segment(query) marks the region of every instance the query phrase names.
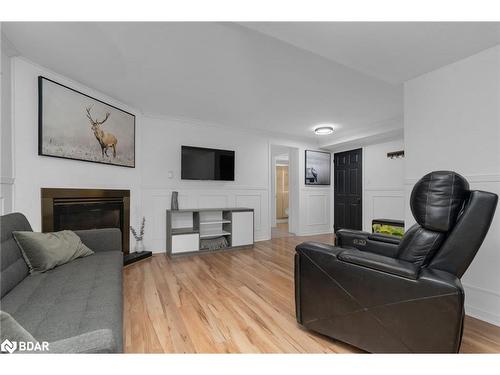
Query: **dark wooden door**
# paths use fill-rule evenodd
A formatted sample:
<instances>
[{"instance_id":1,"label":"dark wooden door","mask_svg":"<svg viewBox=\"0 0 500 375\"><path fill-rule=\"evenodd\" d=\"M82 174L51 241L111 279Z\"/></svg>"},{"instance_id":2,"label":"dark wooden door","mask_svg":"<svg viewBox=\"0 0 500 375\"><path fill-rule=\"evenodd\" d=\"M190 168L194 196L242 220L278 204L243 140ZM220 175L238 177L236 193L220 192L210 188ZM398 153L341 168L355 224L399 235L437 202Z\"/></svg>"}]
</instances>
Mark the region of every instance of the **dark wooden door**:
<instances>
[{"instance_id":1,"label":"dark wooden door","mask_svg":"<svg viewBox=\"0 0 500 375\"><path fill-rule=\"evenodd\" d=\"M334 231L342 228L360 230L362 229L362 149L348 151L334 154Z\"/></svg>"}]
</instances>

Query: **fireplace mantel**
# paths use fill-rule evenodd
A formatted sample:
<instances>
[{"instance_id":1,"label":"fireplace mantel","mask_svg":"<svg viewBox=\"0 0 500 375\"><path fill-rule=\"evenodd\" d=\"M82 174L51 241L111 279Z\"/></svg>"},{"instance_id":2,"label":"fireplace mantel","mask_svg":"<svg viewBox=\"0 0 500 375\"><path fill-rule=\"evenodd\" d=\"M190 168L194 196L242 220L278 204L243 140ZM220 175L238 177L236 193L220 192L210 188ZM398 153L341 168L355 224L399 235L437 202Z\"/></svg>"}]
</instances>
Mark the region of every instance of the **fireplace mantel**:
<instances>
[{"instance_id":1,"label":"fireplace mantel","mask_svg":"<svg viewBox=\"0 0 500 375\"><path fill-rule=\"evenodd\" d=\"M130 199L130 190L94 189L56 188L41 188L42 232L51 232L57 230L70 229L75 230L84 229L118 227L122 232L122 246L124 254L129 254ZM79 223L78 219L62 221L58 215L66 215L66 217L76 215L81 215L88 221ZM106 222L106 216L111 218Z\"/></svg>"}]
</instances>

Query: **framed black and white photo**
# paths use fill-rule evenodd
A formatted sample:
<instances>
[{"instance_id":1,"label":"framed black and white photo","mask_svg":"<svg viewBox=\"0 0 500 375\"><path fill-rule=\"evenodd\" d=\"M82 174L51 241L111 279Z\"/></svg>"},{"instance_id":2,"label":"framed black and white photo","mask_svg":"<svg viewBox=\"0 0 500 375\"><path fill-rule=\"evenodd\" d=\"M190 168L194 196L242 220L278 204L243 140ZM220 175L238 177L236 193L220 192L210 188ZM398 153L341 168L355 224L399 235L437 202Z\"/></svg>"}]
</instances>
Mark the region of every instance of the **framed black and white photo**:
<instances>
[{"instance_id":1,"label":"framed black and white photo","mask_svg":"<svg viewBox=\"0 0 500 375\"><path fill-rule=\"evenodd\" d=\"M38 151L39 155L101 163L133 168L135 167L135 115L85 94L44 77L38 76L39 104L39 118Z\"/></svg>"},{"instance_id":2,"label":"framed black and white photo","mask_svg":"<svg viewBox=\"0 0 500 375\"><path fill-rule=\"evenodd\" d=\"M331 154L328 152L317 151L309 150L305 150L305 185L330 185L331 177Z\"/></svg>"}]
</instances>

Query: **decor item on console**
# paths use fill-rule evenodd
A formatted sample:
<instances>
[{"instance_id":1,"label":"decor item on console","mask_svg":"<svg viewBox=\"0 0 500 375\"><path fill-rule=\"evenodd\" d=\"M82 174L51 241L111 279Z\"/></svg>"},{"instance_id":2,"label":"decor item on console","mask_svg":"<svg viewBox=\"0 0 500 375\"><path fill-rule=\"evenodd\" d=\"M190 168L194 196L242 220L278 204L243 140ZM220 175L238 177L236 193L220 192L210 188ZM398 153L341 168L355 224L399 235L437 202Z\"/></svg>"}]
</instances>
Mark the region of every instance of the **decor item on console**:
<instances>
[{"instance_id":1,"label":"decor item on console","mask_svg":"<svg viewBox=\"0 0 500 375\"><path fill-rule=\"evenodd\" d=\"M130 229L136 241L135 248L135 252L139 254L145 251L143 240L144 239L145 221L145 217L143 217L140 229L139 228L139 233L131 226L130 225Z\"/></svg>"},{"instance_id":2,"label":"decor item on console","mask_svg":"<svg viewBox=\"0 0 500 375\"><path fill-rule=\"evenodd\" d=\"M38 76L39 110L38 155L94 162L134 168L135 164L135 115L63 85L44 77Z\"/></svg>"},{"instance_id":3,"label":"decor item on console","mask_svg":"<svg viewBox=\"0 0 500 375\"><path fill-rule=\"evenodd\" d=\"M229 243L225 237L221 236L220 237L203 239L200 240L200 249L213 250L217 250L227 248L229 247Z\"/></svg>"},{"instance_id":4,"label":"decor item on console","mask_svg":"<svg viewBox=\"0 0 500 375\"><path fill-rule=\"evenodd\" d=\"M143 243L145 228L145 217L143 217L140 228L138 233L131 225L130 230L136 241L134 252L124 255L124 265L131 264L143 259L148 258L152 256L152 251L145 251L144 243Z\"/></svg>"},{"instance_id":5,"label":"decor item on console","mask_svg":"<svg viewBox=\"0 0 500 375\"><path fill-rule=\"evenodd\" d=\"M331 165L331 154L328 152L317 151L309 150L305 150L305 185L330 185Z\"/></svg>"},{"instance_id":6,"label":"decor item on console","mask_svg":"<svg viewBox=\"0 0 500 375\"><path fill-rule=\"evenodd\" d=\"M451 353L459 351L463 334L464 310L464 292L460 279L469 267L489 230L495 211L498 199L497 194L476 190L470 190L468 182L459 174L448 171L438 171L427 174L415 184L410 197L410 207L416 222L401 238L346 229L336 231L336 246L315 242L306 242L296 246L295 265L295 289L296 317L298 322L309 329L353 345L370 352L384 352Z\"/></svg>"},{"instance_id":7,"label":"decor item on console","mask_svg":"<svg viewBox=\"0 0 500 375\"><path fill-rule=\"evenodd\" d=\"M172 193L171 200L171 210L177 210L179 209L178 200L178 193L177 191L173 191Z\"/></svg>"}]
</instances>

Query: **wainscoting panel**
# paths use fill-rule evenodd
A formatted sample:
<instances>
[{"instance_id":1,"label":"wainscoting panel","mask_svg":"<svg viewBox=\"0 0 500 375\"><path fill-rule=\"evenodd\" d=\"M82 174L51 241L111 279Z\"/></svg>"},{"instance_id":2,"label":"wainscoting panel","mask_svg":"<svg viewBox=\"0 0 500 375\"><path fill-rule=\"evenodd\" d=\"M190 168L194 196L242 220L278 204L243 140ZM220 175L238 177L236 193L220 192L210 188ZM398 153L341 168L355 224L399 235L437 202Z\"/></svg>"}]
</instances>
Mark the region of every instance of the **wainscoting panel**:
<instances>
[{"instance_id":1,"label":"wainscoting panel","mask_svg":"<svg viewBox=\"0 0 500 375\"><path fill-rule=\"evenodd\" d=\"M328 233L334 232L333 231L331 216L331 188L313 187L310 187L301 189L302 197L302 206L305 211L305 215L299 219L303 220L302 227L303 229L300 235L306 235Z\"/></svg>"},{"instance_id":2,"label":"wainscoting panel","mask_svg":"<svg viewBox=\"0 0 500 375\"><path fill-rule=\"evenodd\" d=\"M377 186L375 187L368 187L364 189L363 198L363 230L371 232L371 223L373 219L381 218L390 219L404 220L405 216L405 202L404 187L392 186Z\"/></svg>"},{"instance_id":3,"label":"wainscoting panel","mask_svg":"<svg viewBox=\"0 0 500 375\"><path fill-rule=\"evenodd\" d=\"M228 198L229 198L227 194L223 195L217 194L204 194L198 196L198 203L197 208L203 208L224 207L228 207Z\"/></svg>"},{"instance_id":4,"label":"wainscoting panel","mask_svg":"<svg viewBox=\"0 0 500 375\"><path fill-rule=\"evenodd\" d=\"M328 203L328 195L320 194L311 194L307 196L308 201L307 210L307 225L328 225L328 217L327 213Z\"/></svg>"},{"instance_id":5,"label":"wainscoting panel","mask_svg":"<svg viewBox=\"0 0 500 375\"><path fill-rule=\"evenodd\" d=\"M4 215L13 211L13 189L14 179L9 177L2 176L0 179L0 215Z\"/></svg>"},{"instance_id":6,"label":"wainscoting panel","mask_svg":"<svg viewBox=\"0 0 500 375\"><path fill-rule=\"evenodd\" d=\"M263 213L262 206L262 198L260 194L256 194L246 195L237 194L235 197L236 201L235 207L246 207L254 209L254 221L255 231L261 231L262 225L262 211Z\"/></svg>"},{"instance_id":7,"label":"wainscoting panel","mask_svg":"<svg viewBox=\"0 0 500 375\"><path fill-rule=\"evenodd\" d=\"M270 238L268 218L268 190L263 188L242 189L238 188L228 188L226 187L222 190L211 188L188 189L180 188L143 188L142 193L142 206L143 214L146 218L146 227L145 244L149 250L160 253L165 251L166 231L166 210L170 208L171 196L172 191L178 191L179 195L178 200L180 209L193 208L203 208L248 207L254 209L255 217L255 241L266 240Z\"/></svg>"},{"instance_id":8,"label":"wainscoting panel","mask_svg":"<svg viewBox=\"0 0 500 375\"><path fill-rule=\"evenodd\" d=\"M170 194L166 194L162 195L157 194L149 197L148 203L150 203L149 207L143 205L143 215L145 216L147 225L145 235L145 242L148 242L148 237L153 240L165 238L165 242L162 247L165 247L166 241L166 207L170 207ZM152 237L148 235L147 231L148 227L153 229ZM148 207L151 211L147 210Z\"/></svg>"}]
</instances>

